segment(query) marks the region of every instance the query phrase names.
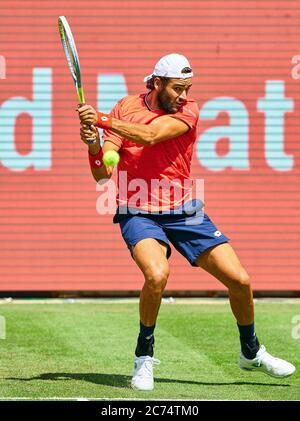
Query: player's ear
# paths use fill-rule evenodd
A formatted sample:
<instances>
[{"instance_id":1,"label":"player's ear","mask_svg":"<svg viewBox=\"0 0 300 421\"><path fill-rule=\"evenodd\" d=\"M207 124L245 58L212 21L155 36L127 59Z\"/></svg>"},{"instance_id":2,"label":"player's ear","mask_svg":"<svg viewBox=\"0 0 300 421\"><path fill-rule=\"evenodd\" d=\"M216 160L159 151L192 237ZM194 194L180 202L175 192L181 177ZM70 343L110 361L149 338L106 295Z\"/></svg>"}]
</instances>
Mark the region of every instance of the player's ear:
<instances>
[{"instance_id":1,"label":"player's ear","mask_svg":"<svg viewBox=\"0 0 300 421\"><path fill-rule=\"evenodd\" d=\"M162 86L162 81L159 77L155 77L153 82L155 90L159 92L160 90L161 92Z\"/></svg>"}]
</instances>

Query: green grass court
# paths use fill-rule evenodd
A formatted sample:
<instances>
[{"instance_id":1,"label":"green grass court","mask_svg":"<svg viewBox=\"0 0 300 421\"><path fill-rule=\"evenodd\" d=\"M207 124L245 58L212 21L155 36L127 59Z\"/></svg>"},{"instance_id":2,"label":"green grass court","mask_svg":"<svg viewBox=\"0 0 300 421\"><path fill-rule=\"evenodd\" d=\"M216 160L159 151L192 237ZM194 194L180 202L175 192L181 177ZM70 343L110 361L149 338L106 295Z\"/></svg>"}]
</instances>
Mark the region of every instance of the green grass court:
<instances>
[{"instance_id":1,"label":"green grass court","mask_svg":"<svg viewBox=\"0 0 300 421\"><path fill-rule=\"evenodd\" d=\"M156 348L155 357L161 360L161 364L155 368L155 390L151 392L136 392L129 388L133 362L133 357L138 331L138 301L131 302L109 302L101 300L85 303L44 303L41 299L41 303L12 304L0 304L0 315L6 318L6 339L0 340L0 399L41 399L58 398L117 399L124 398L131 399L252 400L300 400L300 340L292 337L292 318L300 312L299 302L282 300L278 302L258 301L256 305L256 330L261 342L271 354L289 360L298 369L292 377L282 380L259 373L248 373L238 368L239 341L237 329L227 301L207 304L177 300L172 304L162 304L156 331Z\"/></svg>"}]
</instances>

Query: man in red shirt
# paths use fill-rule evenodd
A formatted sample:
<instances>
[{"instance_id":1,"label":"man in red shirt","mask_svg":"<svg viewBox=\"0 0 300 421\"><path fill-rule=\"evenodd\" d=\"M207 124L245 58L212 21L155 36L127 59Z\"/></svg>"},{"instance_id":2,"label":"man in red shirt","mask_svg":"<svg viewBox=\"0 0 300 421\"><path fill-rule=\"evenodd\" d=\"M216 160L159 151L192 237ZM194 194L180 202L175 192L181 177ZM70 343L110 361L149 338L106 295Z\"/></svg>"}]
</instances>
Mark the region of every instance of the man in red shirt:
<instances>
[{"instance_id":1,"label":"man in red shirt","mask_svg":"<svg viewBox=\"0 0 300 421\"><path fill-rule=\"evenodd\" d=\"M137 390L152 390L154 386L153 377L153 364L158 361L153 358L154 331L162 296L169 274L168 259L171 253L169 242L194 266L202 268L222 282L228 289L231 308L237 321L241 341L240 367L247 370L261 371L276 377L285 377L294 373L296 367L285 361L271 356L259 342L254 330L254 311L252 291L248 274L240 262L227 237L220 232L203 210L201 201L190 200L190 189L185 187L190 178L190 167L199 112L196 102L187 97L192 84L193 73L187 58L178 54L170 54L161 58L156 65L152 74L144 79L149 90L147 94L127 96L117 103L110 114L104 114L87 105L78 108L81 125L81 139L89 145L89 159L92 173L96 181L111 178L112 168L104 165L102 161L103 154L110 150L119 151L121 159L118 168L118 183L117 210L113 223L119 223L123 237L134 260L143 273L145 281L140 297L140 331L135 352L135 363L131 386ZM120 193L120 185L125 182L128 186L137 180L143 180L145 193L140 196L137 202L135 192L126 188L126 195ZM162 190L153 187L153 179L166 182L171 188ZM95 126L103 128L103 145L101 149L98 132ZM95 143L90 143L91 136L95 136ZM174 190L180 190L180 195L174 194ZM188 210L192 202L192 212Z\"/></svg>"}]
</instances>

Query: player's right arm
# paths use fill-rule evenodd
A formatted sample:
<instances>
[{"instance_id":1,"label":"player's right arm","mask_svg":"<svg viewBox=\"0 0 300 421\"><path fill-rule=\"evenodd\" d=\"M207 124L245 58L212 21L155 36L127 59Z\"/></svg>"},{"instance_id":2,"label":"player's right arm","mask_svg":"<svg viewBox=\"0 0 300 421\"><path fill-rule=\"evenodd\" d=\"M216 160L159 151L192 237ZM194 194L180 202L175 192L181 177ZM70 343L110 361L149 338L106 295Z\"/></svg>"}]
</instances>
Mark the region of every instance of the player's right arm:
<instances>
[{"instance_id":1,"label":"player's right arm","mask_svg":"<svg viewBox=\"0 0 300 421\"><path fill-rule=\"evenodd\" d=\"M97 129L93 127L91 128L85 125L81 125L80 134L81 139L84 143L88 144L88 150L90 155L97 155L101 149L100 140L99 134ZM113 171L113 167L106 166L103 162L102 167L96 168L90 167L94 179L98 182L100 180L105 179L109 180L112 175ZM110 150L119 151L120 147L113 143L108 140L106 140L102 146L102 150L103 154ZM88 139L92 138L96 135L96 144L89 144Z\"/></svg>"}]
</instances>

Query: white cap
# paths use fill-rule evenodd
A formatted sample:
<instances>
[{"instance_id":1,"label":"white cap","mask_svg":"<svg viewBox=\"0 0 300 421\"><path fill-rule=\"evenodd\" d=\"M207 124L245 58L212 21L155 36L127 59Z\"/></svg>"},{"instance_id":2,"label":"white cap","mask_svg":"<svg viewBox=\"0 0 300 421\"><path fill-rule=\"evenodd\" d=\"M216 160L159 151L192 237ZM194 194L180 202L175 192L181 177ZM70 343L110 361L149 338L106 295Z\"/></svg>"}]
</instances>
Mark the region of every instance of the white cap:
<instances>
[{"instance_id":1,"label":"white cap","mask_svg":"<svg viewBox=\"0 0 300 421\"><path fill-rule=\"evenodd\" d=\"M146 82L152 78L152 76L157 76L171 78L189 78L193 76L193 73L189 62L185 56L178 54L170 54L161 58L156 64L153 73L149 75L144 78L144 82ZM182 71L190 69L190 71L182 73Z\"/></svg>"}]
</instances>

